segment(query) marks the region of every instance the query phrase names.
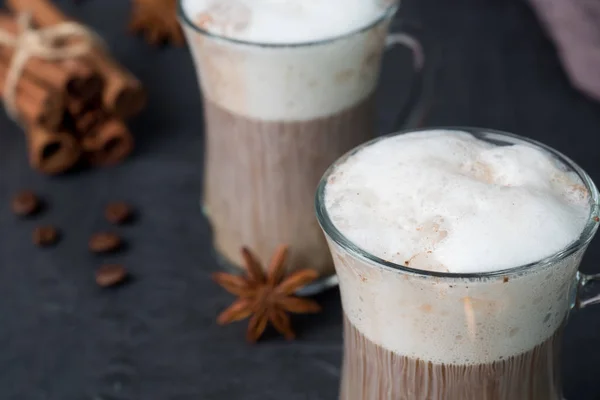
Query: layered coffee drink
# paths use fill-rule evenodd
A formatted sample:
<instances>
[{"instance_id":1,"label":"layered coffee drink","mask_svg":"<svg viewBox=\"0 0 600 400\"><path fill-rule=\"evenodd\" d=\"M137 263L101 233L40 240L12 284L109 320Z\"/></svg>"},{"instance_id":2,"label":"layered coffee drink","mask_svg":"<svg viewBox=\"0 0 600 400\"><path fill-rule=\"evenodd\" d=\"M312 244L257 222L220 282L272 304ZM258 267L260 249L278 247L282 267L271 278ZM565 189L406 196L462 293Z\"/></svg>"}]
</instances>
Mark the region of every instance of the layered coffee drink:
<instances>
[{"instance_id":1,"label":"layered coffee drink","mask_svg":"<svg viewBox=\"0 0 600 400\"><path fill-rule=\"evenodd\" d=\"M580 237L592 221L590 191L571 162L550 150L512 136L497 134L473 134L456 130L427 130L382 138L361 147L336 163L323 179L317 197L317 213L329 242L339 280L343 308L345 345L340 400L562 400L559 358L561 332L575 299L577 269L588 242L580 244Z\"/></svg>"},{"instance_id":2,"label":"layered coffee drink","mask_svg":"<svg viewBox=\"0 0 600 400\"><path fill-rule=\"evenodd\" d=\"M240 248L247 245L266 263L280 243L291 246L287 269L314 268L323 276L333 275L334 268L325 240L314 216L312 200L320 178L329 165L348 150L374 136L373 94L379 77L380 61L389 22L395 10L394 4L373 0L182 0L183 25L195 63L203 96L206 132L204 199L204 210L213 228L215 248L229 261L238 265L242 263Z\"/></svg>"}]
</instances>

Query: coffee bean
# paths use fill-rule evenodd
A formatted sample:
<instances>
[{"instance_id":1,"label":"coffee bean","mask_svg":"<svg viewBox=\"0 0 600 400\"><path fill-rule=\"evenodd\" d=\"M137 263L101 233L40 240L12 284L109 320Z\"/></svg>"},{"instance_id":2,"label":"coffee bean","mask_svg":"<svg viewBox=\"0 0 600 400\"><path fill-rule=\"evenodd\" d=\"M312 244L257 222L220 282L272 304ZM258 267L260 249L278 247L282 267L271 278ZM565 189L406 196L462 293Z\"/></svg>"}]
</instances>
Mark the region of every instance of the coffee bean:
<instances>
[{"instance_id":1,"label":"coffee bean","mask_svg":"<svg viewBox=\"0 0 600 400\"><path fill-rule=\"evenodd\" d=\"M113 233L103 232L93 234L89 241L89 250L95 253L105 253L114 251L120 248L122 243L121 238L117 235Z\"/></svg>"},{"instance_id":2,"label":"coffee bean","mask_svg":"<svg viewBox=\"0 0 600 400\"><path fill-rule=\"evenodd\" d=\"M19 216L29 216L35 214L39 210L40 206L40 201L36 195L31 191L23 191L18 193L13 197L11 207L13 213Z\"/></svg>"},{"instance_id":3,"label":"coffee bean","mask_svg":"<svg viewBox=\"0 0 600 400\"><path fill-rule=\"evenodd\" d=\"M127 277L127 271L122 265L118 264L108 264L100 267L96 272L96 282L99 286L104 287L108 287L116 285L123 282Z\"/></svg>"},{"instance_id":4,"label":"coffee bean","mask_svg":"<svg viewBox=\"0 0 600 400\"><path fill-rule=\"evenodd\" d=\"M116 225L125 223L131 220L133 213L132 209L127 203L123 202L113 202L108 204L105 210L105 218L111 223Z\"/></svg>"},{"instance_id":5,"label":"coffee bean","mask_svg":"<svg viewBox=\"0 0 600 400\"><path fill-rule=\"evenodd\" d=\"M36 245L41 247L48 246L55 244L59 238L59 231L55 227L51 226L40 226L36 227L33 233L33 241Z\"/></svg>"}]
</instances>

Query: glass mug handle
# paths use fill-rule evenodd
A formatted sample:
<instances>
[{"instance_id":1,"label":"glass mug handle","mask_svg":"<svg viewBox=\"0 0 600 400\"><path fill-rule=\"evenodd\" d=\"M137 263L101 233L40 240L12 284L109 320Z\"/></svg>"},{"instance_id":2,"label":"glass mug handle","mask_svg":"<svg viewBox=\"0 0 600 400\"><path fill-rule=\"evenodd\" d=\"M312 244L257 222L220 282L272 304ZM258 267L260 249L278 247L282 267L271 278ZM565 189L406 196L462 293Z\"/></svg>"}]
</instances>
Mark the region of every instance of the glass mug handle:
<instances>
[{"instance_id":1,"label":"glass mug handle","mask_svg":"<svg viewBox=\"0 0 600 400\"><path fill-rule=\"evenodd\" d=\"M429 52L427 55L427 62L425 62L426 53L421 41L411 34L403 32L389 34L386 38L385 47L386 51L394 48L399 45L409 49L412 53L414 74L408 93L408 97L405 103L400 110L393 127L393 131L402 129L419 127L423 125L425 114L425 103L430 96L433 84L433 61Z\"/></svg>"},{"instance_id":2,"label":"glass mug handle","mask_svg":"<svg viewBox=\"0 0 600 400\"><path fill-rule=\"evenodd\" d=\"M577 287L577 294L575 308L580 309L596 304L600 304L600 274L595 274L589 275L578 272L577 277L578 286Z\"/></svg>"}]
</instances>

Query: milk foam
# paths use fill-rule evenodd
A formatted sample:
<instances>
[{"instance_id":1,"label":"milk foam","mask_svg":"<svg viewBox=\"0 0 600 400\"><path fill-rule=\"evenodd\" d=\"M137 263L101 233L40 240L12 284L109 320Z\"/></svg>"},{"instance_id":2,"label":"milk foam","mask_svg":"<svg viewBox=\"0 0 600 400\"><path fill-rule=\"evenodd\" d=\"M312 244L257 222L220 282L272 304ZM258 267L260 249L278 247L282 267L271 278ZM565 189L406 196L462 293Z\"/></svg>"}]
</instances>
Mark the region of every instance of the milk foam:
<instances>
[{"instance_id":1,"label":"milk foam","mask_svg":"<svg viewBox=\"0 0 600 400\"><path fill-rule=\"evenodd\" d=\"M371 264L348 253L329 240L340 285L340 291L344 313L355 327L371 341L396 354L439 364L466 365L488 364L530 351L554 335L565 321L577 287L575 275L585 248L557 263L523 273L484 279L447 279L410 275Z\"/></svg>"},{"instance_id":2,"label":"milk foam","mask_svg":"<svg viewBox=\"0 0 600 400\"><path fill-rule=\"evenodd\" d=\"M580 179L573 173L569 172L548 154L527 145L497 146L481 141L466 133L443 131L397 135L375 143L354 154L334 171L326 186L325 205L334 224L347 238L365 250L385 260L419 269L458 273L485 272L510 268L540 260L561 250L578 238L589 218L588 193Z\"/></svg>"},{"instance_id":3,"label":"milk foam","mask_svg":"<svg viewBox=\"0 0 600 400\"><path fill-rule=\"evenodd\" d=\"M214 34L230 38L256 43L278 43L293 44L311 42L335 37L363 28L383 15L384 9L378 0L214 0L183 0L182 4L184 11L191 16L200 16L201 27Z\"/></svg>"},{"instance_id":4,"label":"milk foam","mask_svg":"<svg viewBox=\"0 0 600 400\"><path fill-rule=\"evenodd\" d=\"M498 147L479 140L468 134L451 131L434 130L386 138L361 149L338 166L328 178L325 190L325 205L334 224L346 237L365 250L386 260L420 269L454 272L485 272L514 267L539 260L561 250L580 235L588 218L588 193L580 179L547 154L526 145ZM339 280L343 309L351 323L371 341L397 354L435 363L462 365L476 365L502 360L531 350L552 336L565 321L577 287L575 275L585 248L557 262L501 276L473 278L437 278L386 268L350 253L328 238Z\"/></svg>"},{"instance_id":5,"label":"milk foam","mask_svg":"<svg viewBox=\"0 0 600 400\"><path fill-rule=\"evenodd\" d=\"M269 121L300 121L328 117L357 105L373 93L378 81L381 57L389 24L389 17L367 30L344 36L340 36L370 25L381 16L386 8L376 0L184 0L182 4L187 19L218 35L259 43L306 43L334 37L338 39L317 44L277 47L267 47L249 44L241 44L204 35L183 21L184 31L192 53L203 94L210 101L232 113L251 118ZM219 12L206 13L212 5Z\"/></svg>"}]
</instances>

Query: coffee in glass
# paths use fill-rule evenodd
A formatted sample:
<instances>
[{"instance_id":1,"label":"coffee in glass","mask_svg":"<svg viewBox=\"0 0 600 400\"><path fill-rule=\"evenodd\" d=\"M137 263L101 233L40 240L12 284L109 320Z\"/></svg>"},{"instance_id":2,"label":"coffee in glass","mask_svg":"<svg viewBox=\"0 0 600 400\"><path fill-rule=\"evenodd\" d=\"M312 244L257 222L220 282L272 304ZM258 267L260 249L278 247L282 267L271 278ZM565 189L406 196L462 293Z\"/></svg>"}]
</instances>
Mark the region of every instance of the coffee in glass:
<instances>
[{"instance_id":1,"label":"coffee in glass","mask_svg":"<svg viewBox=\"0 0 600 400\"><path fill-rule=\"evenodd\" d=\"M287 269L314 268L324 279L334 275L334 267L324 238L314 215L312 199L320 178L329 165L348 150L373 137L375 132L373 102L389 25L396 10L395 2L373 0L181 0L180 16L196 67L203 96L205 124L205 172L203 209L212 226L215 248L227 262L238 266L242 264L240 247L249 246L265 263L280 244L291 245ZM407 35L396 35L388 44L416 44Z\"/></svg>"},{"instance_id":2,"label":"coffee in glass","mask_svg":"<svg viewBox=\"0 0 600 400\"><path fill-rule=\"evenodd\" d=\"M356 149L340 159L325 174L318 189L316 201L317 215L329 243L339 280L344 316L344 356L340 400L419 400L562 400L559 351L561 334L571 307L598 303L599 297L577 297L578 290L599 276L585 276L577 271L581 258L598 227L598 191L586 173L565 156L541 144L510 134L470 129L420 130L377 139Z\"/></svg>"}]
</instances>

